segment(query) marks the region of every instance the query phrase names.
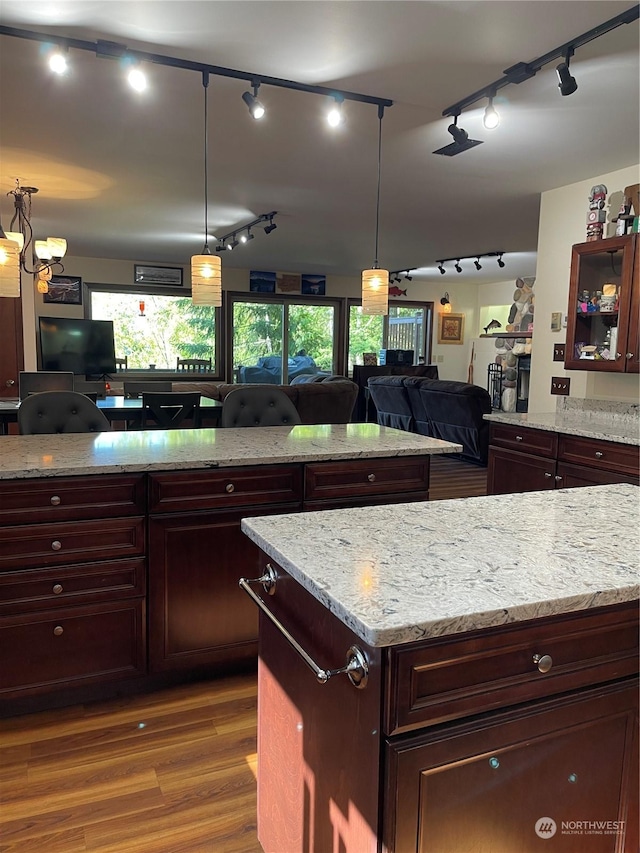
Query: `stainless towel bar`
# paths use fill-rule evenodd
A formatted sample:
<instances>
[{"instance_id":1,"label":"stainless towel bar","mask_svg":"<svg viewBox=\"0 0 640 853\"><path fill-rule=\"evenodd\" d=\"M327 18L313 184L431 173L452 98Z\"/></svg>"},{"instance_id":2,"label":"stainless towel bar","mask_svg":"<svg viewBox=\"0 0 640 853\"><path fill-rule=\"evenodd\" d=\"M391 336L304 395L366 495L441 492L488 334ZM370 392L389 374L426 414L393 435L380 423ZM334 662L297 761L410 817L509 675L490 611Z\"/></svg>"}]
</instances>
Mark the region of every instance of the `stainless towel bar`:
<instances>
[{"instance_id":1,"label":"stainless towel bar","mask_svg":"<svg viewBox=\"0 0 640 853\"><path fill-rule=\"evenodd\" d=\"M346 662L344 666L336 669L322 669L290 633L280 621L269 609L262 599L255 593L250 584L262 584L264 588L269 594L273 595L275 591L277 576L272 566L268 563L265 573L262 577L254 579L241 578L238 585L246 592L280 632L313 672L320 683L325 684L335 675L346 674L354 686L360 690L367 686L369 668L365 653L356 645L351 645L346 654Z\"/></svg>"}]
</instances>

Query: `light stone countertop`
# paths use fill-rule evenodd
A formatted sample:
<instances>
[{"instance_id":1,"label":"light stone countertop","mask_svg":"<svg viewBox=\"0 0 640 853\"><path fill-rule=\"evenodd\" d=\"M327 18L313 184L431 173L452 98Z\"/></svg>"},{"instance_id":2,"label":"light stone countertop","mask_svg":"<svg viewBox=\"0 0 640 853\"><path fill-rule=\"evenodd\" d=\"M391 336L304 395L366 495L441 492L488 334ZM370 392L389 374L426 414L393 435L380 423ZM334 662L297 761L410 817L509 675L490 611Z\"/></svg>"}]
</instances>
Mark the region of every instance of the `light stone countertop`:
<instances>
[{"instance_id":1,"label":"light stone countertop","mask_svg":"<svg viewBox=\"0 0 640 853\"><path fill-rule=\"evenodd\" d=\"M0 479L9 479L93 474L198 469L252 465L421 455L462 452L460 445L372 424L353 424L223 429L124 431L83 434L0 436Z\"/></svg>"},{"instance_id":2,"label":"light stone countertop","mask_svg":"<svg viewBox=\"0 0 640 853\"><path fill-rule=\"evenodd\" d=\"M516 426L520 426L589 438L622 443L636 446L640 446L640 430L638 422L630 421L580 418L573 414L569 415L561 412L553 413L510 413L497 411L484 416L485 420Z\"/></svg>"},{"instance_id":3,"label":"light stone countertop","mask_svg":"<svg viewBox=\"0 0 640 853\"><path fill-rule=\"evenodd\" d=\"M369 645L382 647L634 600L639 596L639 532L640 488L624 484L540 492L260 517L242 520L242 529L255 543Z\"/></svg>"}]
</instances>

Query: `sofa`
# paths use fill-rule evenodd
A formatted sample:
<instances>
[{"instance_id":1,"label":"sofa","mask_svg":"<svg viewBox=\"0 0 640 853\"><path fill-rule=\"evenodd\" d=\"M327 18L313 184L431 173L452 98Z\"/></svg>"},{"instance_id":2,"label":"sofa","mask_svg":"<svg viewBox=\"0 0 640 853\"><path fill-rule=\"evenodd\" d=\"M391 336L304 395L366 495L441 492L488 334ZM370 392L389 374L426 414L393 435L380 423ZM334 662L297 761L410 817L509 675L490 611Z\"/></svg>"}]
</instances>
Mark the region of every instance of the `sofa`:
<instances>
[{"instance_id":1,"label":"sofa","mask_svg":"<svg viewBox=\"0 0 640 853\"><path fill-rule=\"evenodd\" d=\"M256 365L244 366L239 367L237 378L241 384L269 384L280 385L282 381L282 360L280 355L260 357ZM288 377L289 381L300 375L312 375L320 373L319 369L312 357L301 354L288 358Z\"/></svg>"},{"instance_id":2,"label":"sofa","mask_svg":"<svg viewBox=\"0 0 640 853\"><path fill-rule=\"evenodd\" d=\"M326 377L332 381L306 382L278 386L293 402L300 416L302 424L333 424L350 422L358 392L357 386L347 378L334 381L332 377ZM230 384L202 381L173 382L173 391L196 391L204 396L223 401L227 394L236 388L247 387L246 383L240 384Z\"/></svg>"},{"instance_id":3,"label":"sofa","mask_svg":"<svg viewBox=\"0 0 640 853\"><path fill-rule=\"evenodd\" d=\"M359 386L359 394L356 404L354 421L376 421L375 405L371 397L366 395L367 384L370 377L395 375L408 376L422 376L432 379L438 379L438 367L434 364L421 364L417 365L353 365L353 381Z\"/></svg>"},{"instance_id":4,"label":"sofa","mask_svg":"<svg viewBox=\"0 0 640 853\"><path fill-rule=\"evenodd\" d=\"M485 467L488 461L489 431L490 423L483 418L492 411L490 395L487 390L476 385L448 380L435 380L414 376L396 376L372 376L368 382L369 391L378 411L378 423L385 425L460 444L464 451L457 456L461 459Z\"/></svg>"}]
</instances>

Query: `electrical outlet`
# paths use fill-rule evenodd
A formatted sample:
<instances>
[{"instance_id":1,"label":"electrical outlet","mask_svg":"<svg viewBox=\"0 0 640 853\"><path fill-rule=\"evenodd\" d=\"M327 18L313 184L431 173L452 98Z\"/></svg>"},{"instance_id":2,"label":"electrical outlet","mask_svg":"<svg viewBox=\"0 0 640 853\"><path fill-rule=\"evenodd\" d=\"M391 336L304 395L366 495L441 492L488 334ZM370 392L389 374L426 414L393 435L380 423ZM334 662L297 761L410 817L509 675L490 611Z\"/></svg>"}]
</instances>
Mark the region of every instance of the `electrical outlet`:
<instances>
[{"instance_id":1,"label":"electrical outlet","mask_svg":"<svg viewBox=\"0 0 640 853\"><path fill-rule=\"evenodd\" d=\"M566 377L552 377L551 384L551 395L569 395L570 383L570 379Z\"/></svg>"},{"instance_id":2,"label":"electrical outlet","mask_svg":"<svg viewBox=\"0 0 640 853\"><path fill-rule=\"evenodd\" d=\"M436 359L437 363L443 363L444 361L444 356L442 355L438 355Z\"/></svg>"}]
</instances>

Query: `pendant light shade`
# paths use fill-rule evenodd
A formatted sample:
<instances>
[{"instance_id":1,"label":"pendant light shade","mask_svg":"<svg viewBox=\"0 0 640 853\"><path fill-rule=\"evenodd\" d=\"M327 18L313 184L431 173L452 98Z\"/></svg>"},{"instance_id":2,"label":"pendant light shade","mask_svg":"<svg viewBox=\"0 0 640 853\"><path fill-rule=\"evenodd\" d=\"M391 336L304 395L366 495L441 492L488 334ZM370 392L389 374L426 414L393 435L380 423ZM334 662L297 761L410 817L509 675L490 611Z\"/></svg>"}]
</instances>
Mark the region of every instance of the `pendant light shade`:
<instances>
[{"instance_id":1,"label":"pendant light shade","mask_svg":"<svg viewBox=\"0 0 640 853\"><path fill-rule=\"evenodd\" d=\"M191 261L191 272L192 302L197 305L222 306L221 260L219 255L203 254L192 256Z\"/></svg>"},{"instance_id":2,"label":"pendant light shade","mask_svg":"<svg viewBox=\"0 0 640 853\"><path fill-rule=\"evenodd\" d=\"M388 296L389 274L387 270L373 268L362 271L362 313L366 315L386 315L388 312Z\"/></svg>"},{"instance_id":3,"label":"pendant light shade","mask_svg":"<svg viewBox=\"0 0 640 853\"><path fill-rule=\"evenodd\" d=\"M20 248L18 243L6 238L1 226L0 227L0 297L20 297Z\"/></svg>"},{"instance_id":4,"label":"pendant light shade","mask_svg":"<svg viewBox=\"0 0 640 853\"><path fill-rule=\"evenodd\" d=\"M382 122L384 107L379 104L378 111L379 128L378 133L378 142L376 216L375 241L375 259L371 268L362 271L362 314L367 315L388 315L388 307L389 270L379 269L378 260L379 218L380 198L381 158Z\"/></svg>"}]
</instances>

